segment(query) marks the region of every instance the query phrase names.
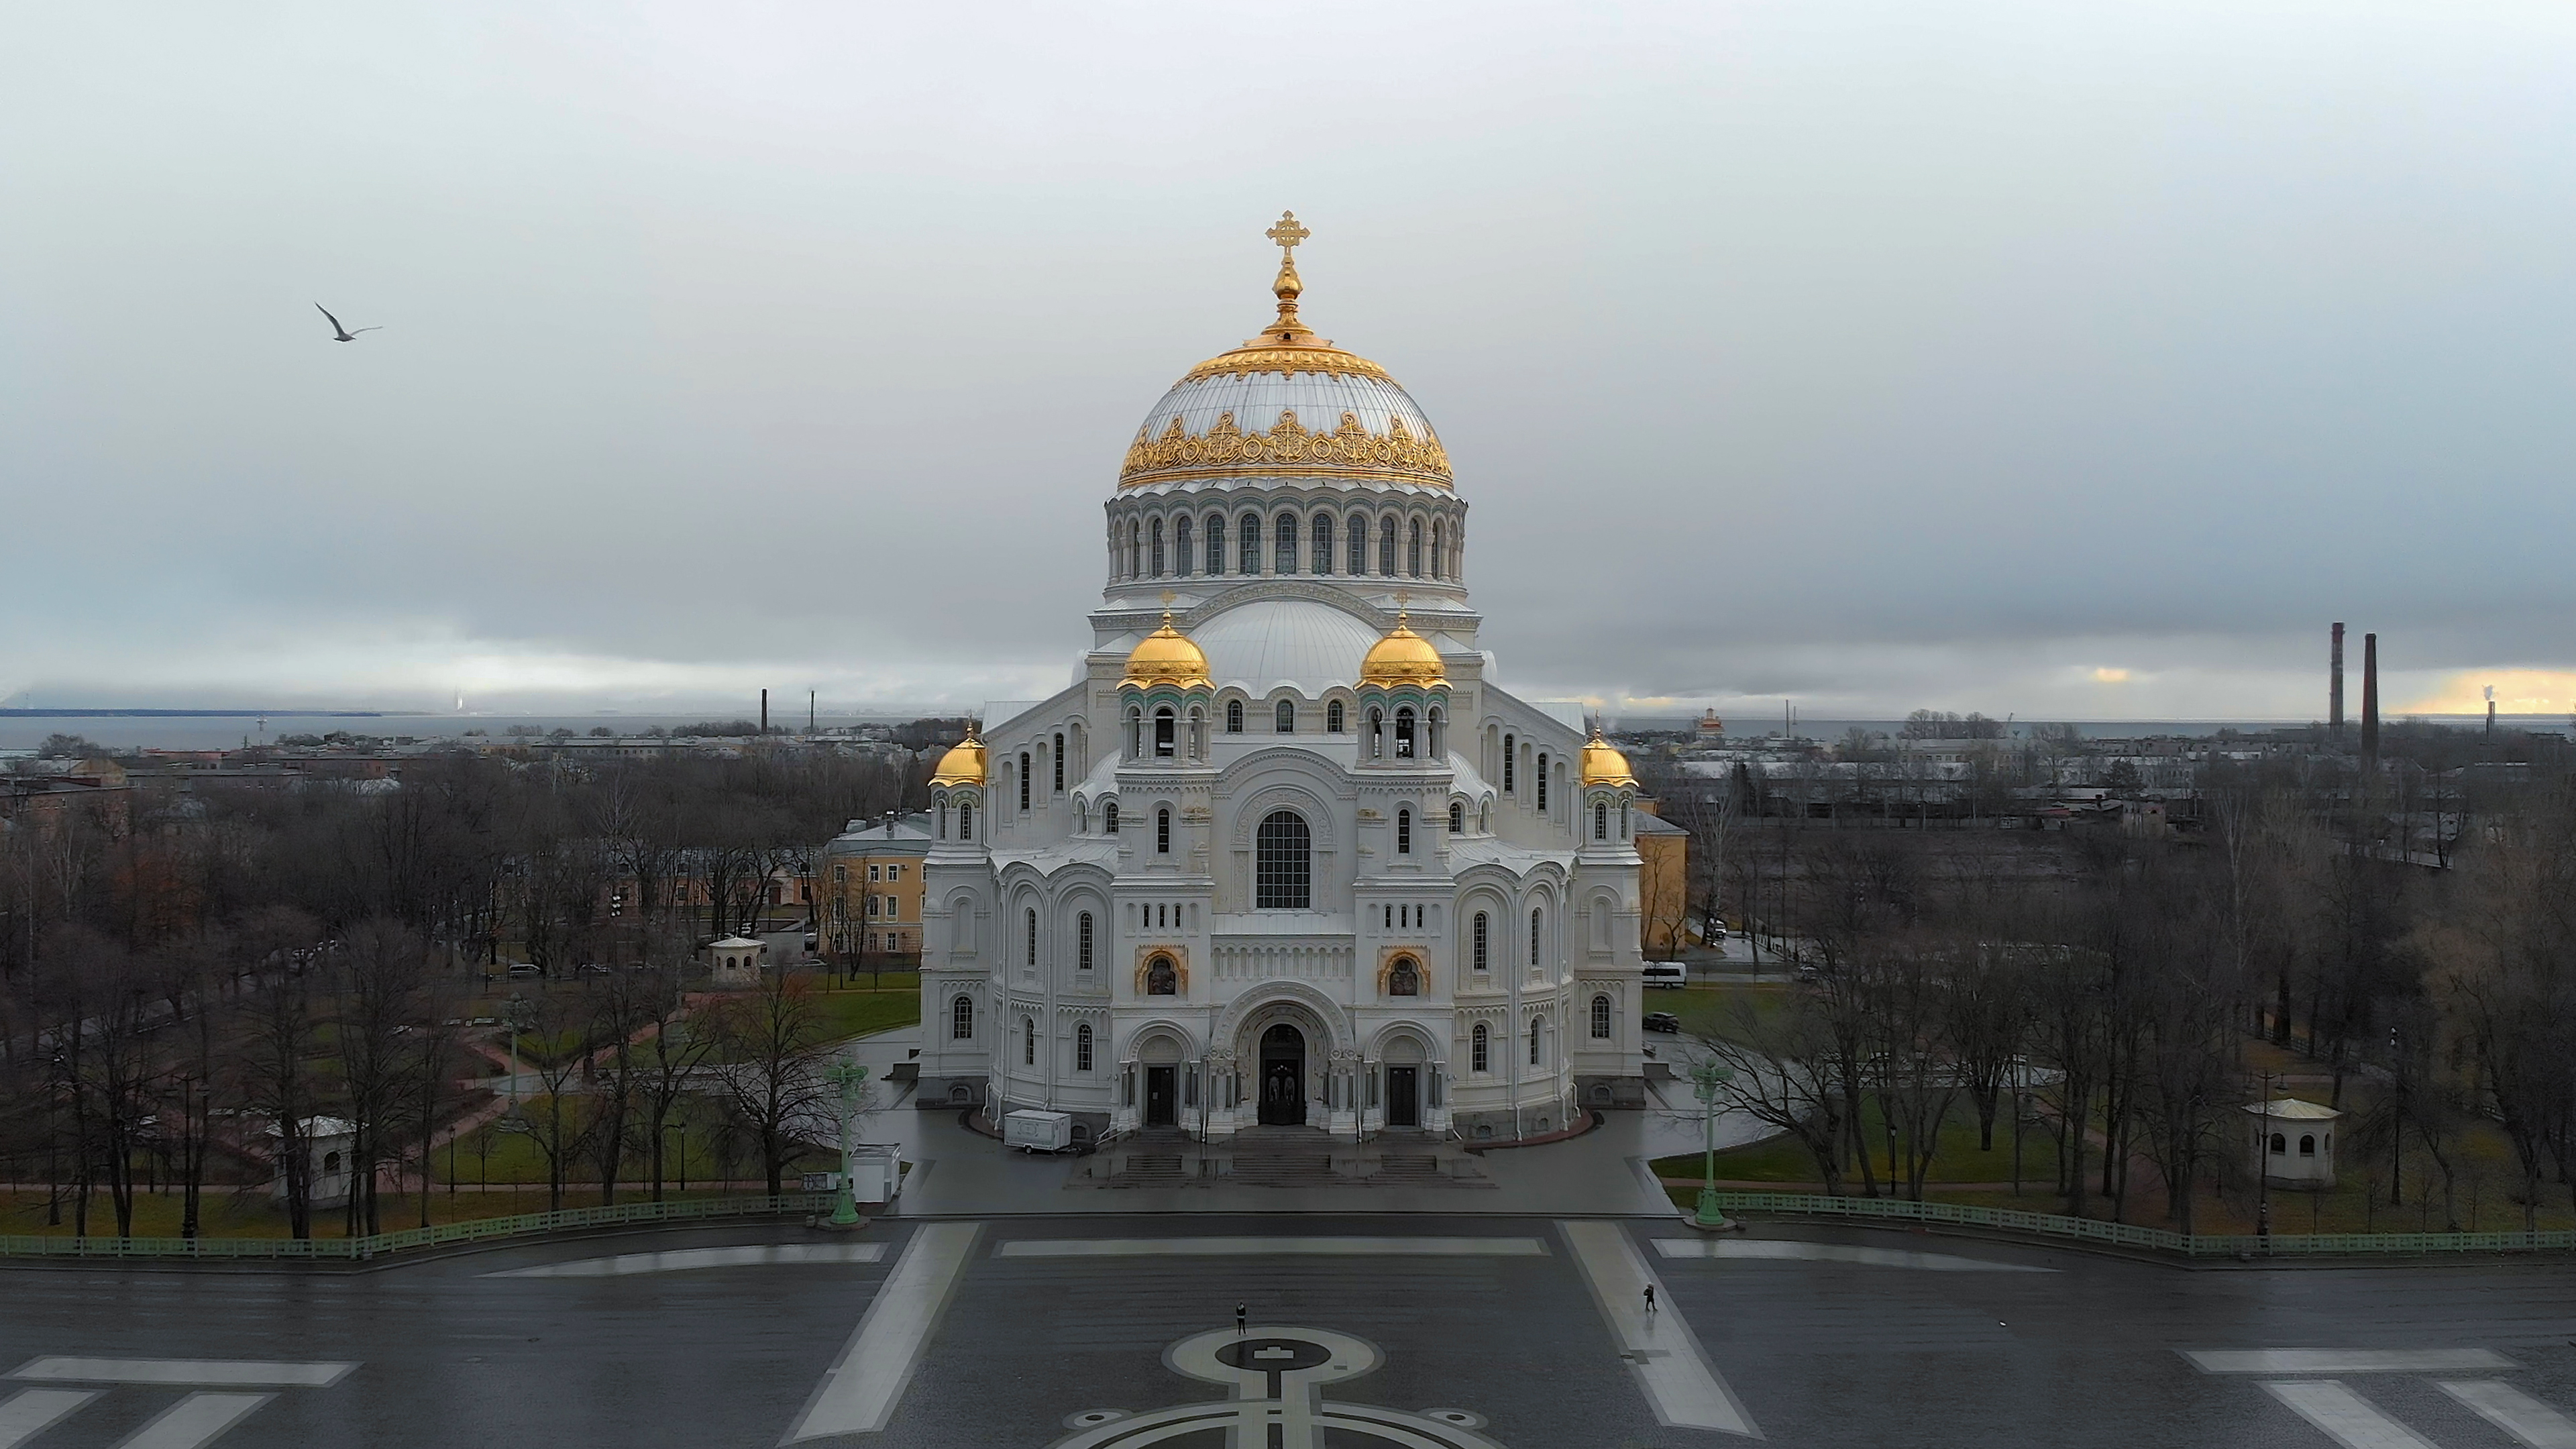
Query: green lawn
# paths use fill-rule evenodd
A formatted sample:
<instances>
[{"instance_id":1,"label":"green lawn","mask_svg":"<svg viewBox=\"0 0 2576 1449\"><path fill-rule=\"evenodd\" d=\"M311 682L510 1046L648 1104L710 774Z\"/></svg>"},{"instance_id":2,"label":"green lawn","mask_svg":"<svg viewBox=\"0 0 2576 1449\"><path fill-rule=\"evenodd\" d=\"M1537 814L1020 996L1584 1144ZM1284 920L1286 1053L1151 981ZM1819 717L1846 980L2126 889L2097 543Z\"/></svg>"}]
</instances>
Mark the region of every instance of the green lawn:
<instances>
[{"instance_id":1,"label":"green lawn","mask_svg":"<svg viewBox=\"0 0 2576 1449\"><path fill-rule=\"evenodd\" d=\"M1679 990L1658 989L1644 993L1646 1011L1668 1011L1679 1017L1685 1034L1736 1039L1744 1034L1743 1016L1749 1011L1756 1025L1767 1026L1776 1021L1792 1001L1792 988L1782 985L1725 984L1695 985Z\"/></svg>"},{"instance_id":2,"label":"green lawn","mask_svg":"<svg viewBox=\"0 0 2576 1449\"><path fill-rule=\"evenodd\" d=\"M1973 1106L1962 1096L1945 1119L1927 1181L1977 1183L2010 1181L2013 1173L2009 1105L1999 1108L1993 1151L1980 1152ZM1795 1137L1786 1134L1718 1153L1715 1164L1719 1178L1743 1181L1814 1182L1820 1179L1814 1159ZM2052 1139L2040 1129L2026 1128L2023 1146L2023 1179L2054 1175ZM1886 1182L1888 1154L1880 1115L1874 1107L1865 1105L1863 1115L1874 1162L1882 1183ZM1668 1177L1696 1177L1703 1170L1700 1154L1684 1154L1655 1160L1657 1174ZM1846 1164L1846 1182L1858 1185L1859 1165L1855 1158Z\"/></svg>"},{"instance_id":3,"label":"green lawn","mask_svg":"<svg viewBox=\"0 0 2576 1449\"><path fill-rule=\"evenodd\" d=\"M817 992L814 997L827 1023L822 1037L828 1041L838 1041L919 1023L920 999L917 985L908 982L897 987L891 972L884 990L871 992L862 985L859 989Z\"/></svg>"}]
</instances>

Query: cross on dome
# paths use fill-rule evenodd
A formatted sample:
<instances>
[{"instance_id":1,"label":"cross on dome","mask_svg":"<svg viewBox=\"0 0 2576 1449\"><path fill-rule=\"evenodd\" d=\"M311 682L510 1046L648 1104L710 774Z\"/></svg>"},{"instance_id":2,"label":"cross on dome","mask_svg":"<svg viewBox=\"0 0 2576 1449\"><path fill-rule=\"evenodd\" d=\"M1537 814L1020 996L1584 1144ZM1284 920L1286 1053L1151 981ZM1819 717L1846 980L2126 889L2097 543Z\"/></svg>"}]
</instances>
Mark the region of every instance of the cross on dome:
<instances>
[{"instance_id":1,"label":"cross on dome","mask_svg":"<svg viewBox=\"0 0 2576 1449\"><path fill-rule=\"evenodd\" d=\"M1283 211L1280 221L1272 225L1264 234L1283 249L1283 253L1289 252L1312 234L1311 230L1296 220L1292 211Z\"/></svg>"}]
</instances>

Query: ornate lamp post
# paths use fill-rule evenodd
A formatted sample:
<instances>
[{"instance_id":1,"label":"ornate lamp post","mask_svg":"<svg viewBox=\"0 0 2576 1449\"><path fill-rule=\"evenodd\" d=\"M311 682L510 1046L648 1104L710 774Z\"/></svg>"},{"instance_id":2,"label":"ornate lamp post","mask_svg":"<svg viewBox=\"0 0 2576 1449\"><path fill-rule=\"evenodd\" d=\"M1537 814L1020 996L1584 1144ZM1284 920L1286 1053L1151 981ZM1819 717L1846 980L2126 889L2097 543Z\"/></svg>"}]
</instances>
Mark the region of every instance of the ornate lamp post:
<instances>
[{"instance_id":1,"label":"ornate lamp post","mask_svg":"<svg viewBox=\"0 0 2576 1449\"><path fill-rule=\"evenodd\" d=\"M1695 1065L1691 1071L1696 1095L1703 1105L1704 1131L1704 1177L1693 1225L1705 1229L1723 1229L1731 1226L1718 1204L1714 1165L1714 1149L1716 1105L1723 1088L1732 1079L1733 1071L1711 1057Z\"/></svg>"},{"instance_id":2,"label":"ornate lamp post","mask_svg":"<svg viewBox=\"0 0 2576 1449\"><path fill-rule=\"evenodd\" d=\"M832 1226L845 1228L858 1225L861 1220L855 1204L853 1189L852 1132L868 1073L865 1064L844 1060L835 1063L825 1071L825 1079L838 1093L841 1142L841 1167L839 1193L830 1221Z\"/></svg>"}]
</instances>

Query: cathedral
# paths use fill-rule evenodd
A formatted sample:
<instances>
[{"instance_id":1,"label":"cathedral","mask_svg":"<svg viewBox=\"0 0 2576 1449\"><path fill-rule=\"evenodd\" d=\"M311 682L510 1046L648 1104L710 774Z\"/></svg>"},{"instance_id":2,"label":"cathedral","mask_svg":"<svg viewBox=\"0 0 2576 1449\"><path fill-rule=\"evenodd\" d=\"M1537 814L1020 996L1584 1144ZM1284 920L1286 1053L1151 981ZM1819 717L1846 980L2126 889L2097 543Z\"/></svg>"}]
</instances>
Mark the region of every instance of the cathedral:
<instances>
[{"instance_id":1,"label":"cathedral","mask_svg":"<svg viewBox=\"0 0 2576 1449\"><path fill-rule=\"evenodd\" d=\"M1076 681L1048 700L987 705L982 728L946 754L930 782L933 832L925 866L919 1101L1068 1113L1079 1140L1158 1127L1219 1140L1255 1126L1315 1127L1349 1138L1406 1129L1492 1142L1565 1131L1586 1108L1643 1102L1636 782L1624 757L1569 712L1520 700L1497 684L1466 585L1466 507L1431 422L1384 368L1317 335L1301 320L1294 249L1309 233L1289 215L1267 233L1282 250L1274 320L1255 337L1188 370L1143 419L1106 506L1106 584Z\"/></svg>"}]
</instances>

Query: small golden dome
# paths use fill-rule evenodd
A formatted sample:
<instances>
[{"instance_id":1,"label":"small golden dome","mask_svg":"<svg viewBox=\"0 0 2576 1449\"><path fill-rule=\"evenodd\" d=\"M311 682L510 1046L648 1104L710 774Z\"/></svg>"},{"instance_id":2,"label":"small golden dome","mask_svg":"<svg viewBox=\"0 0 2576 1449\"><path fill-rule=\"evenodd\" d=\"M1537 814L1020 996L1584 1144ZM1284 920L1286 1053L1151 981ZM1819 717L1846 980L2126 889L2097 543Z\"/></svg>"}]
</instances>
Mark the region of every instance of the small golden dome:
<instances>
[{"instance_id":1,"label":"small golden dome","mask_svg":"<svg viewBox=\"0 0 2576 1449\"><path fill-rule=\"evenodd\" d=\"M987 750L971 724L966 737L944 754L935 770L930 782L934 787L964 784L983 785L987 780Z\"/></svg>"},{"instance_id":2,"label":"small golden dome","mask_svg":"<svg viewBox=\"0 0 2576 1449\"><path fill-rule=\"evenodd\" d=\"M1581 784L1586 787L1598 785L1633 787L1638 783L1624 754L1604 740L1597 726L1581 753Z\"/></svg>"},{"instance_id":3,"label":"small golden dome","mask_svg":"<svg viewBox=\"0 0 2576 1449\"><path fill-rule=\"evenodd\" d=\"M1400 612L1396 628L1369 649L1361 665L1359 684L1385 687L1446 685L1445 672L1437 648L1410 628L1406 613Z\"/></svg>"},{"instance_id":4,"label":"small golden dome","mask_svg":"<svg viewBox=\"0 0 2576 1449\"><path fill-rule=\"evenodd\" d=\"M1170 610L1166 608L1160 628L1143 638L1130 654L1121 686L1143 688L1168 685L1184 689L1212 688L1206 657L1199 647L1174 627Z\"/></svg>"}]
</instances>

